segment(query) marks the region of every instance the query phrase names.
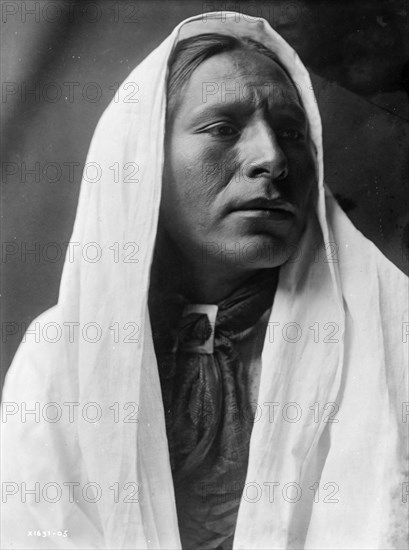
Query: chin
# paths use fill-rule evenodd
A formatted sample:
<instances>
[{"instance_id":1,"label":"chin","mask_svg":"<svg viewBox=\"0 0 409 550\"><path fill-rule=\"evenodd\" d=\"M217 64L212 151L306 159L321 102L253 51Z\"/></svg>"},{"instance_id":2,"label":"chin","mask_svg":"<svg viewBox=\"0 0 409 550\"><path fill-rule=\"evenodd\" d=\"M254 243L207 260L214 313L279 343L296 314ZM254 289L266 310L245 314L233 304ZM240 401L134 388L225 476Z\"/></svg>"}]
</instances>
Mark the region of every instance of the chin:
<instances>
[{"instance_id":1,"label":"chin","mask_svg":"<svg viewBox=\"0 0 409 550\"><path fill-rule=\"evenodd\" d=\"M237 238L237 240L226 242L225 247L222 247L218 259L224 263L230 265L232 269L236 268L250 270L276 268L285 263L296 250L296 245L290 245L286 238L272 238L271 235L250 235L246 237Z\"/></svg>"}]
</instances>

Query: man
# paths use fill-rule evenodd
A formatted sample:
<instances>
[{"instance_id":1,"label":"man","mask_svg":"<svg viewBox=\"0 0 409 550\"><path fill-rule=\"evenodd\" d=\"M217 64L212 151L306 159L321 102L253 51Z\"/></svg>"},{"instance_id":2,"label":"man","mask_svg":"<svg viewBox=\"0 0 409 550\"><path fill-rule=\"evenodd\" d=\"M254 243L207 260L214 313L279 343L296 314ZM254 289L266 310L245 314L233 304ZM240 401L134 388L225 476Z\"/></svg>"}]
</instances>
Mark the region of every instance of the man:
<instances>
[{"instance_id":1,"label":"man","mask_svg":"<svg viewBox=\"0 0 409 550\"><path fill-rule=\"evenodd\" d=\"M251 424L239 417L258 401L258 385L261 369L260 359L268 317L261 324L260 319L271 308L278 277L278 267L287 261L305 228L316 186L313 145L310 138L307 117L293 82L272 52L257 42L219 34L203 34L180 42L175 49L169 64L164 174L156 258L153 269L158 279L151 284L151 314L168 420L168 431L182 545L187 548L206 548L227 547L232 539L246 473ZM182 311L169 305L171 297L177 300L178 295L184 296L189 312L183 319L183 337L178 327ZM210 323L207 334L198 342L200 323ZM206 98L202 91L212 89ZM178 355L173 349L177 340Z\"/></svg>"},{"instance_id":2,"label":"man","mask_svg":"<svg viewBox=\"0 0 409 550\"><path fill-rule=\"evenodd\" d=\"M5 471L6 475L6 547L85 548L234 548L398 548L407 533L403 494L407 459L402 404L408 401L405 391L406 367L401 331L407 319L401 303L408 283L401 273L355 230L324 187L320 120L307 72L291 48L262 20L239 20L233 12L221 21L215 13L185 21L128 77L141 89L140 104L112 103L100 121L91 145L89 160L100 164L103 176L98 185L83 184L72 241L98 243L106 253L114 243L137 242L140 252L137 263L103 253L99 263L65 263L58 305L35 321L41 326L69 326L74 330L57 341L21 346L7 381L3 399L7 406ZM113 162L139 164L140 182L113 184L109 169ZM22 422L23 403L35 408L36 422ZM236 95L218 94L231 82ZM35 538L29 531L51 532Z\"/></svg>"}]
</instances>

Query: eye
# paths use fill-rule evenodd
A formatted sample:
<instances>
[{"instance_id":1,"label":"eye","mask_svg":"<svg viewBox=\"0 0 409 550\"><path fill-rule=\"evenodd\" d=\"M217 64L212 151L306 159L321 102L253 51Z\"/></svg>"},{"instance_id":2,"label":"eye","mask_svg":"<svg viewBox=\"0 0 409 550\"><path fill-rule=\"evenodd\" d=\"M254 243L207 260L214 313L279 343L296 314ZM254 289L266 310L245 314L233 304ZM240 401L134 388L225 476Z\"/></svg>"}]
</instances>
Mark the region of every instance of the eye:
<instances>
[{"instance_id":1,"label":"eye","mask_svg":"<svg viewBox=\"0 0 409 550\"><path fill-rule=\"evenodd\" d=\"M300 131L294 128L287 128L277 132L279 136L279 137L290 140L297 141L301 140L303 137L303 133Z\"/></svg>"},{"instance_id":2,"label":"eye","mask_svg":"<svg viewBox=\"0 0 409 550\"><path fill-rule=\"evenodd\" d=\"M219 124L208 127L204 131L208 133L214 137L227 138L236 136L238 134L238 130L230 124L223 123L219 123Z\"/></svg>"}]
</instances>

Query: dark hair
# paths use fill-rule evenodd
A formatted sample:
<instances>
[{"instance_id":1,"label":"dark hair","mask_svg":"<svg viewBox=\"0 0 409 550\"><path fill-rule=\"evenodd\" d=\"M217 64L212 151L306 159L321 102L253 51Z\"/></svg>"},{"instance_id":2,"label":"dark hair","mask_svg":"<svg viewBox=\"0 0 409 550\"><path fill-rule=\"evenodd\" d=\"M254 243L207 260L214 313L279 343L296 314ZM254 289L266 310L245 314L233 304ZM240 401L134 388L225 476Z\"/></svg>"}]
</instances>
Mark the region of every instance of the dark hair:
<instances>
[{"instance_id":1,"label":"dark hair","mask_svg":"<svg viewBox=\"0 0 409 550\"><path fill-rule=\"evenodd\" d=\"M221 53L241 50L258 52L274 61L285 71L291 82L293 81L287 70L278 58L275 53L259 42L247 37L238 37L215 33L205 33L179 41L171 54L168 62L167 101L168 116L172 115L176 106L182 90L195 70L203 62L213 56Z\"/></svg>"}]
</instances>

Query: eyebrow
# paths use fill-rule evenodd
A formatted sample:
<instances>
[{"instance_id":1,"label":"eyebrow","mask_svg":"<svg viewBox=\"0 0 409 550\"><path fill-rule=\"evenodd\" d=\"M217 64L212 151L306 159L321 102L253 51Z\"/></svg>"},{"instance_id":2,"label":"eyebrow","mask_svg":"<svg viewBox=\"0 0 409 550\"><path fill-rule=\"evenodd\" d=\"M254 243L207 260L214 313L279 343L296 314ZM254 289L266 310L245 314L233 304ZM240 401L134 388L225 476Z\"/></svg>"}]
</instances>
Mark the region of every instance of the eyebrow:
<instances>
[{"instance_id":1,"label":"eyebrow","mask_svg":"<svg viewBox=\"0 0 409 550\"><path fill-rule=\"evenodd\" d=\"M243 116L248 116L255 111L259 109L269 113L274 113L280 116L284 116L304 124L309 122L305 110L301 104L297 102L287 100L282 103L276 104L264 96L263 98L257 98L256 101L252 100L235 99L234 101L213 103L203 107L202 105L192 111L192 120L195 125L206 121L210 118L223 115L236 117Z\"/></svg>"}]
</instances>

